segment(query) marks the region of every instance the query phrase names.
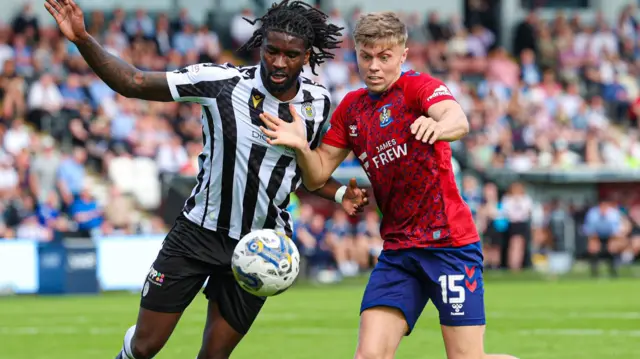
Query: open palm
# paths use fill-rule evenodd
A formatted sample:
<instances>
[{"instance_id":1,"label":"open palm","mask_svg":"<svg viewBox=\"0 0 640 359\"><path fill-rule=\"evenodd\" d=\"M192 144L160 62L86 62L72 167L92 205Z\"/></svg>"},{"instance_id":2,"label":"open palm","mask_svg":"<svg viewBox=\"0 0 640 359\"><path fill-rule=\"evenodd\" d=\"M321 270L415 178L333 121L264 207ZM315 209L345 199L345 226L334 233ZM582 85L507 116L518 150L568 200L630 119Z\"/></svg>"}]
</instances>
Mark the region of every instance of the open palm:
<instances>
[{"instance_id":1,"label":"open palm","mask_svg":"<svg viewBox=\"0 0 640 359\"><path fill-rule=\"evenodd\" d=\"M85 25L83 12L73 0L46 0L44 5L47 10L55 19L61 31L67 39L73 42L84 39L88 36Z\"/></svg>"},{"instance_id":2,"label":"open palm","mask_svg":"<svg viewBox=\"0 0 640 359\"><path fill-rule=\"evenodd\" d=\"M267 113L263 113L259 116L267 127L260 127L261 131L268 137L267 142L272 145L281 145L298 149L302 149L307 146L305 125L302 119L297 113L292 103L289 107L291 114L293 118L293 122L287 122L279 118Z\"/></svg>"}]
</instances>

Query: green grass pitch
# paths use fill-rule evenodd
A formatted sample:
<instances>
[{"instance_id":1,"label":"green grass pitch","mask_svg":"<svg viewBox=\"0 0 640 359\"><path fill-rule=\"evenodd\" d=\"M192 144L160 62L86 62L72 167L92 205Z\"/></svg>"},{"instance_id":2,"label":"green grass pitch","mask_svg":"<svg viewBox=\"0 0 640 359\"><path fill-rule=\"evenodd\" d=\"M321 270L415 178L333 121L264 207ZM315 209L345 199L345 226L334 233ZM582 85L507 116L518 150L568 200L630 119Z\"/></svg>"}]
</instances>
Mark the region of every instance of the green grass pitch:
<instances>
[{"instance_id":1,"label":"green grass pitch","mask_svg":"<svg viewBox=\"0 0 640 359\"><path fill-rule=\"evenodd\" d=\"M485 343L488 351L512 353L523 359L606 359L640 359L640 279L596 280L583 279L546 281L512 278L490 278L486 280L486 301L488 324ZM120 348L124 332L135 321L139 296L128 293L111 293L103 295L86 297L19 297L0 298L0 359L61 359L114 358ZM358 311L364 283L362 279L334 286L299 285L280 296L270 299L250 332L231 357L240 359L288 358L303 359L352 358L357 339ZM205 317L205 299L199 295L186 313L168 344L156 358L163 359L194 359L199 348ZM413 334L402 342L397 359L445 358L436 312L429 304Z\"/></svg>"}]
</instances>

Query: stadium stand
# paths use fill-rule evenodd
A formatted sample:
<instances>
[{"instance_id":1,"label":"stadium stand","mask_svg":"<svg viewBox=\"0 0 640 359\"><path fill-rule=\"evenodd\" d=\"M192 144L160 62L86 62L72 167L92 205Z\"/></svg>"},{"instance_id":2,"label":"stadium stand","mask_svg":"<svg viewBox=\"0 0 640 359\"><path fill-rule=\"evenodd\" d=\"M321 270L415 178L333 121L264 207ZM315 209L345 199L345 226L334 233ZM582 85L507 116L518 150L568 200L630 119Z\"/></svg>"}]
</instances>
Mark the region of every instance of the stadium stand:
<instances>
[{"instance_id":1,"label":"stadium stand","mask_svg":"<svg viewBox=\"0 0 640 359\"><path fill-rule=\"evenodd\" d=\"M609 23L600 15L592 23L560 13L550 22L541 20L532 12L515 27L511 53L502 44L494 16L485 9L471 9L463 21L460 15L445 19L434 11L423 20L416 14L405 15L410 28L410 54L405 68L440 75L466 110L471 124L471 134L453 146L463 195L474 212L487 249L489 267L506 266L514 270L546 263L551 252L569 252L573 258L586 255L587 237L580 231L585 213L597 200L578 191L587 180L603 175L630 184L598 186L599 193L610 198L624 217L623 230L617 235L625 263L633 261L640 253L640 192L637 179L616 179L640 171L640 87L637 79L640 69L639 22L631 5L622 11L617 22ZM27 6L8 24L0 24L0 213L0 239L9 240L16 238L47 242L70 234L103 237L116 234L163 234L171 223L171 215L181 207L185 192L175 191L182 179L195 176L201 141L200 109L198 105L136 101L118 96L91 73L73 45L63 40L54 27L42 25ZM118 8L112 12L94 11L88 19L92 34L113 53L145 70L170 71L198 62L251 63L256 54L233 51L252 34L253 27L240 18L254 16L248 9L230 19L229 30L220 30L192 22L184 10L175 19L164 13L126 12ZM374 204L364 216L350 221L333 214L333 207L300 193L302 204L297 207L297 240L310 248L321 248L322 255L306 250L311 262L325 269L339 266L345 276L367 270L381 247ZM356 68L352 42L347 35L335 59L323 65L312 79L329 87L336 105L347 92L362 86ZM336 10L330 15L333 22L350 29L358 13L343 15ZM339 171L359 173L357 160L350 156ZM578 187L562 187L568 176L577 176ZM504 206L510 208L505 218L497 214Z\"/></svg>"}]
</instances>

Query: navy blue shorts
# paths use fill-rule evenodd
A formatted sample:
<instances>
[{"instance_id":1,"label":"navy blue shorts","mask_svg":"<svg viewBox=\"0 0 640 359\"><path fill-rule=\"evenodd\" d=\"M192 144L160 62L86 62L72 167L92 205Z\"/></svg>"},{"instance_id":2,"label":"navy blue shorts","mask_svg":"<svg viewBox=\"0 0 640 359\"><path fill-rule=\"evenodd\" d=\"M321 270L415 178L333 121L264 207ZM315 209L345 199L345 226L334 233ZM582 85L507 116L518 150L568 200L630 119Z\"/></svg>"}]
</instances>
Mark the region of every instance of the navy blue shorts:
<instances>
[{"instance_id":1,"label":"navy blue shorts","mask_svg":"<svg viewBox=\"0 0 640 359\"><path fill-rule=\"evenodd\" d=\"M483 272L483 257L480 241L466 246L457 248L443 248L388 250L383 251L366 287L361 306L361 313L369 308L380 306L398 308L404 315L409 328L407 335L411 332L428 301L432 301L439 312L440 324L447 326L472 326L485 324Z\"/></svg>"}]
</instances>

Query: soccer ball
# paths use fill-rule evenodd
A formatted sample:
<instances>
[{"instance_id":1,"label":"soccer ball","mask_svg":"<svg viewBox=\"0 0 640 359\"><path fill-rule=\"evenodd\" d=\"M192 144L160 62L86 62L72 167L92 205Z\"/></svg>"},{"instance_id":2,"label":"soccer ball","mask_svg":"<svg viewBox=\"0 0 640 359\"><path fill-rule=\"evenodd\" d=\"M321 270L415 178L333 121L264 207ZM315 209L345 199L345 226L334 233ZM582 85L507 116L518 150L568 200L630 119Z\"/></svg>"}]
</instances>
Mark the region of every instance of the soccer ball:
<instances>
[{"instance_id":1,"label":"soccer ball","mask_svg":"<svg viewBox=\"0 0 640 359\"><path fill-rule=\"evenodd\" d=\"M299 252L293 241L284 234L268 229L253 231L241 238L234 250L231 266L235 278L241 288L254 295L264 297L277 295L285 291L292 285L299 273L300 265L300 257Z\"/></svg>"}]
</instances>

